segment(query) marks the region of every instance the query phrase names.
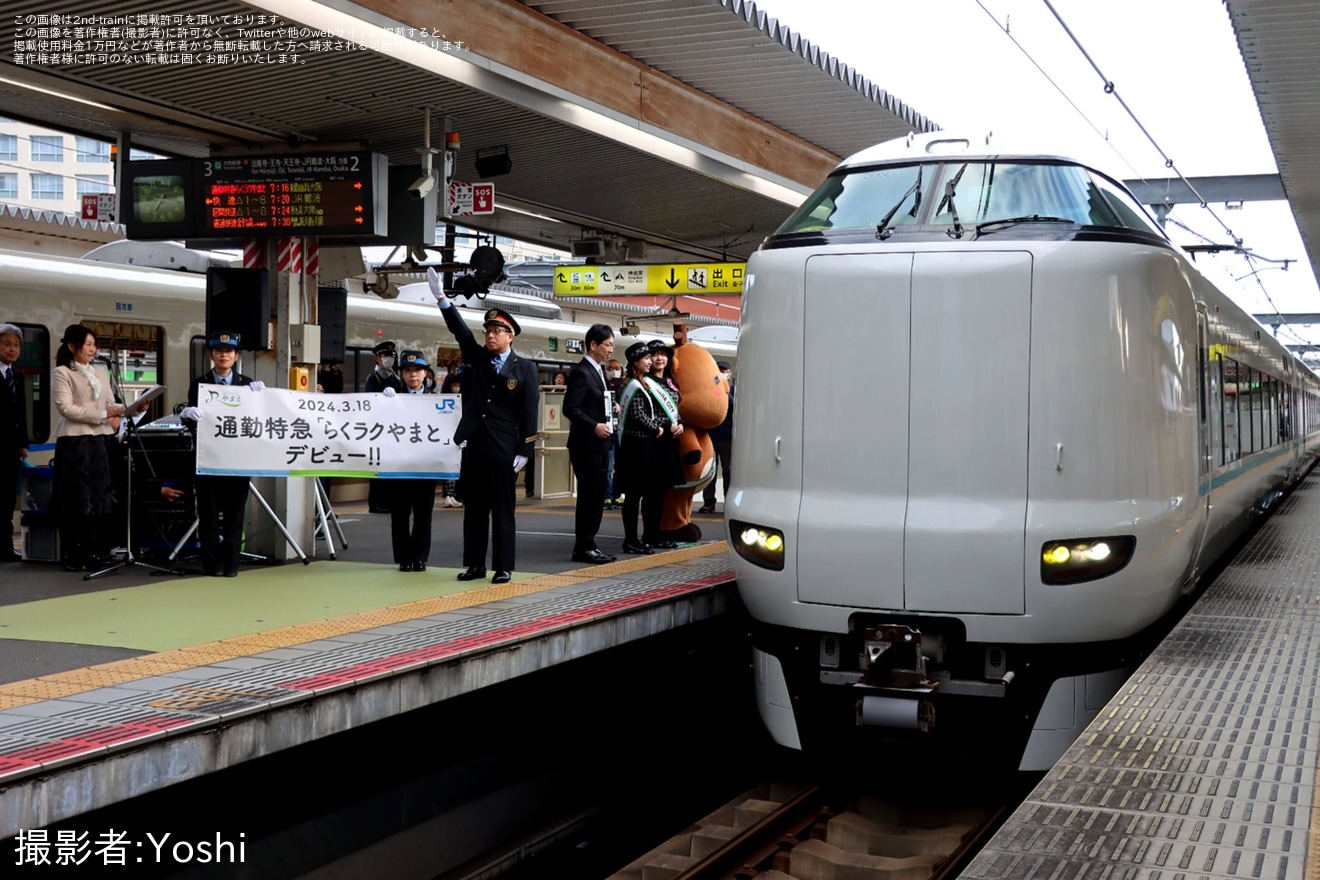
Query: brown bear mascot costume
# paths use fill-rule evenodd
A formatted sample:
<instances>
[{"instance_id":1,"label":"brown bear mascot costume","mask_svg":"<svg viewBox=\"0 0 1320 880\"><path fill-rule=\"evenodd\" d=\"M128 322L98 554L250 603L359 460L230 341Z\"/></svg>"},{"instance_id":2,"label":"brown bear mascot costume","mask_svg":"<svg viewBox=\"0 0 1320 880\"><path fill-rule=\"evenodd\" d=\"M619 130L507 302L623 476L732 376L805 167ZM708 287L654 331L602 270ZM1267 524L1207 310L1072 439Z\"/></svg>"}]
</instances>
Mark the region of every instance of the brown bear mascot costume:
<instances>
[{"instance_id":1,"label":"brown bear mascot costume","mask_svg":"<svg viewBox=\"0 0 1320 880\"><path fill-rule=\"evenodd\" d=\"M693 497L715 476L715 457L709 431L723 423L728 407L728 388L715 360L709 352L697 345L688 343L685 324L674 324L673 376L680 390L679 414L685 429L678 439L684 480L667 493L661 521L661 532L666 539L678 542L693 542L701 539L701 530L691 519Z\"/></svg>"}]
</instances>

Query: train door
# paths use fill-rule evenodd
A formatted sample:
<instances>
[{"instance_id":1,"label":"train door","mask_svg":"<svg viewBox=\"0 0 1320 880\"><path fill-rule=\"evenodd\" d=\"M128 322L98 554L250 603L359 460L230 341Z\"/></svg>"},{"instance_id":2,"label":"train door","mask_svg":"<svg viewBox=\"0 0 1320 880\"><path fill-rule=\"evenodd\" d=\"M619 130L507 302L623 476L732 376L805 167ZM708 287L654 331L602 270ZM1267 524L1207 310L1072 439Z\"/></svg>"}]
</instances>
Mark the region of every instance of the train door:
<instances>
[{"instance_id":1,"label":"train door","mask_svg":"<svg viewBox=\"0 0 1320 880\"><path fill-rule=\"evenodd\" d=\"M944 253L821 255L807 261L804 339L809 362L822 365L804 381L802 486L798 538L799 597L800 601L924 612L1022 613L1025 607L1023 569L1026 498L1032 256L1027 253ZM852 564L860 547L865 552L865 567Z\"/></svg>"},{"instance_id":2,"label":"train door","mask_svg":"<svg viewBox=\"0 0 1320 880\"><path fill-rule=\"evenodd\" d=\"M1025 252L958 252L918 254L914 262L912 287L910 449L905 537L905 608L912 611L1017 614L1025 612L1024 547L1026 529L1031 336L1032 256Z\"/></svg>"},{"instance_id":3,"label":"train door","mask_svg":"<svg viewBox=\"0 0 1320 880\"><path fill-rule=\"evenodd\" d=\"M912 253L817 255L807 262L805 282L804 343L809 370L803 381L803 460L798 532L799 597L802 601L892 609L903 608L903 535L908 491L910 351ZM855 564L861 551L865 566Z\"/></svg>"},{"instance_id":4,"label":"train door","mask_svg":"<svg viewBox=\"0 0 1320 880\"><path fill-rule=\"evenodd\" d=\"M1197 448L1199 493L1196 516L1193 565L1189 568L1186 585L1189 589L1200 575L1199 563L1209 526L1212 494L1211 475L1215 465L1214 449L1216 445L1212 434L1217 432L1220 420L1212 417L1212 403L1218 395L1211 395L1212 386L1218 388L1217 376L1213 375L1208 346L1208 319L1206 305L1197 302L1197 361L1198 413Z\"/></svg>"}]
</instances>

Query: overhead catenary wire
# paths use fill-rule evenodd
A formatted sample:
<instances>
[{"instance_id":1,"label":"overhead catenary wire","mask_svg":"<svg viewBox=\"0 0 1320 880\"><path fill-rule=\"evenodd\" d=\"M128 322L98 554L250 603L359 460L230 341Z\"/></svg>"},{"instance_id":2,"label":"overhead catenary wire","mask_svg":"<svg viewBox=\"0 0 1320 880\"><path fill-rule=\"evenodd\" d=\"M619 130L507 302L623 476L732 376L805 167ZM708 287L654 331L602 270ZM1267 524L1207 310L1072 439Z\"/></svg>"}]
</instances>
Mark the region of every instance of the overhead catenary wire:
<instances>
[{"instance_id":1,"label":"overhead catenary wire","mask_svg":"<svg viewBox=\"0 0 1320 880\"><path fill-rule=\"evenodd\" d=\"M983 11L1058 93L1110 148L1114 153L1136 176L1144 181L1145 177L1108 137L1086 114L1019 41L1012 35L1007 17L1002 25L981 0L976 0L977 4Z\"/></svg>"},{"instance_id":2,"label":"overhead catenary wire","mask_svg":"<svg viewBox=\"0 0 1320 880\"><path fill-rule=\"evenodd\" d=\"M1116 85L1103 72L1049 0L1042 0L1068 36L1103 82L1105 93L1112 95L1164 160L1165 164L1188 188L1195 197L1202 208L1206 209L1223 228L1233 242L1240 248L1242 241L1219 215L1210 208L1208 202L1197 190L1166 153L1119 94Z\"/></svg>"}]
</instances>

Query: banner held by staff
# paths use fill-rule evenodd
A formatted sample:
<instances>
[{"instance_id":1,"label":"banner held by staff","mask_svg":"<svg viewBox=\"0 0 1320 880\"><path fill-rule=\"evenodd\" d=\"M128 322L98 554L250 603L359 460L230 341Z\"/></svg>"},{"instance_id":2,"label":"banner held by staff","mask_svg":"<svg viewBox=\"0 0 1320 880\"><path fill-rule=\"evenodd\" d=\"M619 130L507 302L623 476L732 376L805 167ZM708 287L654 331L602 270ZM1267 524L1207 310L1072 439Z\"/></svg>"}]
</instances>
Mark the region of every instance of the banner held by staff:
<instances>
[{"instance_id":1,"label":"banner held by staff","mask_svg":"<svg viewBox=\"0 0 1320 880\"><path fill-rule=\"evenodd\" d=\"M200 385L198 405L203 415L197 426L197 474L283 477L338 476L393 478L458 479L461 453L452 438L460 420L461 405L457 395L399 395L390 399L378 394L316 394L274 389L254 392L245 386Z\"/></svg>"}]
</instances>

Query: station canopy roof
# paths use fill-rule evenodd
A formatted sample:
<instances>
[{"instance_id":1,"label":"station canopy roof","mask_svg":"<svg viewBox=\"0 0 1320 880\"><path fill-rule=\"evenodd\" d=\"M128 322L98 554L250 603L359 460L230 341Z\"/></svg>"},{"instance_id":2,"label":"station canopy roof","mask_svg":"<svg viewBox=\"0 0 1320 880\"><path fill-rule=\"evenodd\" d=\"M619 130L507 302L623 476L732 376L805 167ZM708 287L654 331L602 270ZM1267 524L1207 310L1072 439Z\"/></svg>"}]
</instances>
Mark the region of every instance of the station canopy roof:
<instances>
[{"instance_id":1,"label":"station canopy roof","mask_svg":"<svg viewBox=\"0 0 1320 880\"><path fill-rule=\"evenodd\" d=\"M431 143L441 147L440 115L447 115L462 138L455 179L478 181L474 161L479 150L506 147L513 170L494 179L497 211L493 216L462 219L467 226L564 249L571 240L594 237L645 242L648 262L746 258L841 157L882 140L938 126L743 0L465 0L461 3L399 4L381 0L316 3L305 0L207 0L156 0L131 12L194 21L199 13L260 28L261 15L318 31L342 31L394 43L388 51L301 51L297 63L82 63L56 56L41 65L15 65L12 26L0 39L0 114L112 142L127 131L135 148L166 155L192 157L278 148L315 152L354 144L387 154L391 165L420 165L424 105L433 108ZM60 15L125 17L122 0L69 0L57 9ZM34 23L56 10L40 0L9 0L8 21ZM464 47L438 48L404 35L405 27L430 28ZM238 25L226 24L225 35L238 40Z\"/></svg>"}]
</instances>

